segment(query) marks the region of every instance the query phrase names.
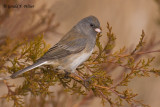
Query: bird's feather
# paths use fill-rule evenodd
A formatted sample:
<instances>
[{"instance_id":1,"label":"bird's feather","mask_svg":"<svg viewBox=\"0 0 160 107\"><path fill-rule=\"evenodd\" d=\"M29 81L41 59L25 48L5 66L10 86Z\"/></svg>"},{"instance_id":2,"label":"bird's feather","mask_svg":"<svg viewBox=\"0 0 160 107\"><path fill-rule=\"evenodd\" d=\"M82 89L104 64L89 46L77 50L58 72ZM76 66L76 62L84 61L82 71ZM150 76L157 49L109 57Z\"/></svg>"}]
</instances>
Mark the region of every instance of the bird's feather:
<instances>
[{"instance_id":1,"label":"bird's feather","mask_svg":"<svg viewBox=\"0 0 160 107\"><path fill-rule=\"evenodd\" d=\"M19 71L15 73L10 76L12 78L14 78L21 74L23 74L23 73L33 69L42 65L46 64L48 62L46 61L45 61L41 62L43 61L39 61L35 63Z\"/></svg>"},{"instance_id":2,"label":"bird's feather","mask_svg":"<svg viewBox=\"0 0 160 107\"><path fill-rule=\"evenodd\" d=\"M58 59L64 57L68 56L68 55L77 53L83 50L86 46L86 42L87 42L86 38L83 37L79 35L78 36L76 32L74 36L70 36L70 35L74 35L69 33L65 36L64 37L66 38L62 38L62 40L60 41L46 52L39 60L44 60L42 59L49 60ZM79 36L78 38L76 37Z\"/></svg>"},{"instance_id":3,"label":"bird's feather","mask_svg":"<svg viewBox=\"0 0 160 107\"><path fill-rule=\"evenodd\" d=\"M93 16L90 16L83 19L74 26L60 41L46 52L42 57L37 60L37 62L11 75L10 77L0 78L0 80L12 78L14 78L19 75L23 73L28 71L45 64L57 64L56 61L63 61L62 59L68 59L63 63L61 62L60 65L63 66L65 65L65 69L71 68L73 72L73 70L82 63L90 56L95 45L96 37L97 33L95 30L95 28L100 28L100 24L97 18ZM70 57L66 57L69 56L70 54ZM93 26L90 25L95 25ZM88 53L85 52L90 52Z\"/></svg>"}]
</instances>

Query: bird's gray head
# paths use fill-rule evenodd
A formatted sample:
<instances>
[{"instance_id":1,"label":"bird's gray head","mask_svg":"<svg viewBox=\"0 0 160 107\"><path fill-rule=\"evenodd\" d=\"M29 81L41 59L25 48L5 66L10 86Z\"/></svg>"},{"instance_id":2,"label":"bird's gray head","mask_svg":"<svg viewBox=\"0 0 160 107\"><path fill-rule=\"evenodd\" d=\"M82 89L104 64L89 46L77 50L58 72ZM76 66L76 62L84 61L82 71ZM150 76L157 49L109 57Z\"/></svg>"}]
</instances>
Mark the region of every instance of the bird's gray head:
<instances>
[{"instance_id":1,"label":"bird's gray head","mask_svg":"<svg viewBox=\"0 0 160 107\"><path fill-rule=\"evenodd\" d=\"M98 32L99 34L101 32L100 28L100 24L98 20L95 16L90 16L88 17L87 17L83 19L79 22L78 23L74 28L75 28L81 33L85 35L90 36L91 35L92 36L96 36Z\"/></svg>"}]
</instances>

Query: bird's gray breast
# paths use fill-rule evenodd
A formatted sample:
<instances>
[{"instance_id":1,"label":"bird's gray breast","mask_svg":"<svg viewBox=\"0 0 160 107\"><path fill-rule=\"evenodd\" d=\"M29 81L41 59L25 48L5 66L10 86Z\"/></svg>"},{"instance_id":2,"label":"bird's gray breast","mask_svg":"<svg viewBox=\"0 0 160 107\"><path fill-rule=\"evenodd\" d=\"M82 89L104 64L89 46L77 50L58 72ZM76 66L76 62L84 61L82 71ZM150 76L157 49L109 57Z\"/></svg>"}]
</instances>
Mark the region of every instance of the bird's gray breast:
<instances>
[{"instance_id":1,"label":"bird's gray breast","mask_svg":"<svg viewBox=\"0 0 160 107\"><path fill-rule=\"evenodd\" d=\"M93 35L88 37L86 48L87 51L89 51L93 50L94 46L95 48L96 40L96 35L95 34Z\"/></svg>"}]
</instances>

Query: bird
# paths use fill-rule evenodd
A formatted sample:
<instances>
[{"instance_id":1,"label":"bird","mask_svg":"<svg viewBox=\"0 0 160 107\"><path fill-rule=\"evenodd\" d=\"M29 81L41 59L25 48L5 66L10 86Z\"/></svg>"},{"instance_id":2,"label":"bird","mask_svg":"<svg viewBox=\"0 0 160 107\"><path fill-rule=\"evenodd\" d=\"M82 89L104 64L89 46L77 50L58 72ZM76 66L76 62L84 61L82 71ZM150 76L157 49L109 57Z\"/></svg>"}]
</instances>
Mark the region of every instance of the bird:
<instances>
[{"instance_id":1,"label":"bird","mask_svg":"<svg viewBox=\"0 0 160 107\"><path fill-rule=\"evenodd\" d=\"M61 38L59 42L54 45L41 57L34 63L25 68L14 73L10 76L2 78L0 78L0 80L11 79L13 79L22 74L35 68L39 67L43 65L51 65L56 68L60 70L64 70L65 72L74 73L77 67L80 65L90 57L92 53L96 43L96 35L99 33L101 33L100 23L98 19L94 16L91 15L91 16L86 17L79 21L75 26Z\"/></svg>"}]
</instances>

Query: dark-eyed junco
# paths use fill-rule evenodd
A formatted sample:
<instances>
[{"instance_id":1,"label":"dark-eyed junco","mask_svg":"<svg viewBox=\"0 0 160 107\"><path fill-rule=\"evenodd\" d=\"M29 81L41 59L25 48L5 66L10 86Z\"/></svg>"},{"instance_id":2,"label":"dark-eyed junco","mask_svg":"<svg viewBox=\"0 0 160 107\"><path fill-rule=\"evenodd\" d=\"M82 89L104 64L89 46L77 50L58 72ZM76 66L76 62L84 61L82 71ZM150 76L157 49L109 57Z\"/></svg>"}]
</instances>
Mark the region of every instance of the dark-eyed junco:
<instances>
[{"instance_id":1,"label":"dark-eyed junco","mask_svg":"<svg viewBox=\"0 0 160 107\"><path fill-rule=\"evenodd\" d=\"M100 24L98 20L95 16L90 16L83 19L76 24L60 41L51 48L40 58L33 64L11 75L10 77L6 78L0 78L0 80L12 78L14 78L21 74L33 69L42 65L53 65L53 67L60 69L65 71L74 73L76 68L85 61L89 58L93 51L94 46L95 48L96 37L97 33L101 32L100 28Z\"/></svg>"}]
</instances>

